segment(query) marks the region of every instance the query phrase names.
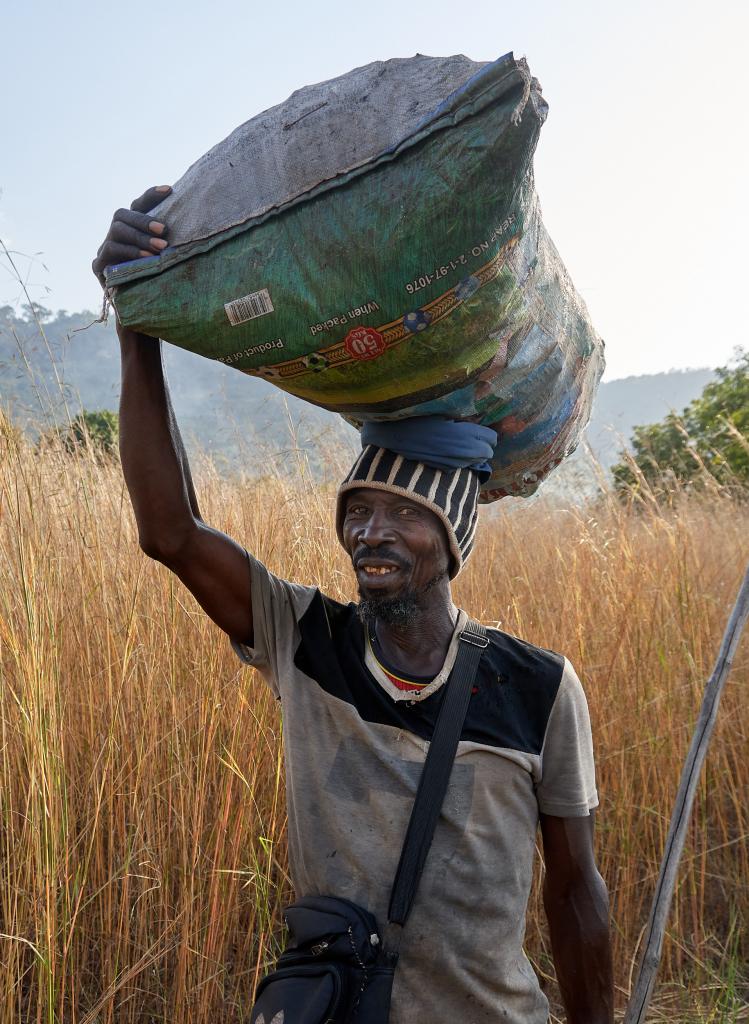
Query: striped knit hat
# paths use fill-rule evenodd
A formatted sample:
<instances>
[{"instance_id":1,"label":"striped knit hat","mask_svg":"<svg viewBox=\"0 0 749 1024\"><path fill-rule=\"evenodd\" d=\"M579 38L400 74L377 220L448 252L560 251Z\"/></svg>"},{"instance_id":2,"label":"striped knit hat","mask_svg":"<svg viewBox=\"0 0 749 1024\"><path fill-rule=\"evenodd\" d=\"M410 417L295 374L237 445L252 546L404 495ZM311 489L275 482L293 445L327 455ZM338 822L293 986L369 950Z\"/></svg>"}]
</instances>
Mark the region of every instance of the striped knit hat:
<instances>
[{"instance_id":1,"label":"striped knit hat","mask_svg":"<svg viewBox=\"0 0 749 1024\"><path fill-rule=\"evenodd\" d=\"M438 517L445 527L453 560L450 573L450 579L456 577L472 549L478 518L477 504L480 484L479 474L470 467L439 469L419 461L413 461L386 448L368 443L340 487L337 495L336 527L339 540L343 543L342 529L345 510L345 493L360 488L372 488L402 495L427 507Z\"/></svg>"}]
</instances>

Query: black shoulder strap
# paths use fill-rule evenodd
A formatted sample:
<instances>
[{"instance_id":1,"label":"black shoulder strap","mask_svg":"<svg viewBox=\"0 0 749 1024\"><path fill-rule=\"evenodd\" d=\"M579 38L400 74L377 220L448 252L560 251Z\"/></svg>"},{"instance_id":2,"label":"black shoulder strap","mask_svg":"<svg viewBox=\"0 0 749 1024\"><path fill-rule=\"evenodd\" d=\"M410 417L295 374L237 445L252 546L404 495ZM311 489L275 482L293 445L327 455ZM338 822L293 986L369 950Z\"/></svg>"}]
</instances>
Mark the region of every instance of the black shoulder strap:
<instances>
[{"instance_id":1,"label":"black shoulder strap","mask_svg":"<svg viewBox=\"0 0 749 1024\"><path fill-rule=\"evenodd\" d=\"M459 645L454 666L447 682L436 724L419 783L391 894L388 916L388 921L403 926L411 909L442 806L459 740L482 653L489 643L486 629L471 619L459 636Z\"/></svg>"}]
</instances>

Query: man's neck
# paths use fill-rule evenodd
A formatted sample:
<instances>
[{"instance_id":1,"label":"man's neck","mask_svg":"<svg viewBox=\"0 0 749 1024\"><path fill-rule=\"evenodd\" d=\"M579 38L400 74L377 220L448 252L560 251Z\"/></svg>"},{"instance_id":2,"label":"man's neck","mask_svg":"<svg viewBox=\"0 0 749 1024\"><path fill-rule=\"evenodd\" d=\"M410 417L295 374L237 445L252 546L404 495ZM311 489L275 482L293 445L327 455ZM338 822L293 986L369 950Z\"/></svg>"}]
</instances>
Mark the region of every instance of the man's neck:
<instances>
[{"instance_id":1,"label":"man's neck","mask_svg":"<svg viewBox=\"0 0 749 1024\"><path fill-rule=\"evenodd\" d=\"M379 620L369 629L375 635L381 652L390 666L413 676L434 676L438 674L444 663L457 620L458 610L449 599L419 611L415 619L407 625L392 625Z\"/></svg>"}]
</instances>

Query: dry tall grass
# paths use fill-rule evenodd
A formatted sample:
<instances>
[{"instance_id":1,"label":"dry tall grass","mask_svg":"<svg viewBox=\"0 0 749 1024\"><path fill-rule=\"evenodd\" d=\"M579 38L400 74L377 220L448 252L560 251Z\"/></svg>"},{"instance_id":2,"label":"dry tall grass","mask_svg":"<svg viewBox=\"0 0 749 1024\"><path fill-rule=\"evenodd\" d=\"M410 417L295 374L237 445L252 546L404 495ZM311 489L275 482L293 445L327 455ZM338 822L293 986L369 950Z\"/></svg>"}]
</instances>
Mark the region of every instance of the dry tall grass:
<instances>
[{"instance_id":1,"label":"dry tall grass","mask_svg":"<svg viewBox=\"0 0 749 1024\"><path fill-rule=\"evenodd\" d=\"M0 1023L247 1022L253 985L274 949L278 907L288 898L278 712L259 679L241 668L225 641L168 573L141 556L119 470L115 464L33 450L0 424L0 679L2 684L0 890ZM623 1004L651 896L677 782L700 697L749 551L749 507L717 496L631 511L606 500L581 510L555 511L537 503L506 508L485 519L477 549L456 587L459 602L484 621L570 655L586 684L597 742L600 793L598 844L601 868L612 893L617 982ZM744 644L724 699L685 855L654 1011L655 1019L724 1022L747 1019L746 985L749 849L746 694L749 658ZM331 529L331 494L303 478L226 484L206 465L198 475L206 519L239 539L277 572L349 598L352 580ZM544 976L553 970L536 891L529 914L529 951Z\"/></svg>"}]
</instances>

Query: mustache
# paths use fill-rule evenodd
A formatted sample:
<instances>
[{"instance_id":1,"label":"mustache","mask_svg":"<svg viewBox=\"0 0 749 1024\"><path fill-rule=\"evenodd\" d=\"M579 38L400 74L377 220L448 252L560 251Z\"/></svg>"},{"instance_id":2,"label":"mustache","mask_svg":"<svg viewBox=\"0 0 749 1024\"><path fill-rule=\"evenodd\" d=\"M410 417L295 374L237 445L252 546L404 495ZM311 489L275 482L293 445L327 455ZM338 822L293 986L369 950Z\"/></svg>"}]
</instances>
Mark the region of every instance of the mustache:
<instances>
[{"instance_id":1,"label":"mustache","mask_svg":"<svg viewBox=\"0 0 749 1024\"><path fill-rule=\"evenodd\" d=\"M379 547L374 549L368 548L358 552L352 557L352 563L355 569L359 567L362 561L373 558L377 558L389 561L403 569L408 570L412 567L410 562L397 553L387 548Z\"/></svg>"}]
</instances>

